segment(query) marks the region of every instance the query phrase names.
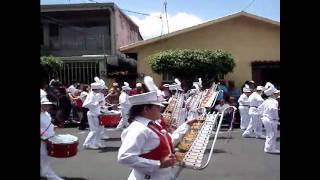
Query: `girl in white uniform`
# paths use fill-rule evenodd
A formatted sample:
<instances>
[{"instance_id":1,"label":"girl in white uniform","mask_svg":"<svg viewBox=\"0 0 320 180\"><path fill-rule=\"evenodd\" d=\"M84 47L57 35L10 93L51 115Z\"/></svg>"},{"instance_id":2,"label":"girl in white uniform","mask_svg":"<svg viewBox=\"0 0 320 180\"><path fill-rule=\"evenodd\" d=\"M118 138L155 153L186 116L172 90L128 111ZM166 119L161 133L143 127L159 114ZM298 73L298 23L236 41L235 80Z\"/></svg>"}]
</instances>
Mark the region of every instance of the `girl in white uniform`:
<instances>
[{"instance_id":1,"label":"girl in white uniform","mask_svg":"<svg viewBox=\"0 0 320 180\"><path fill-rule=\"evenodd\" d=\"M279 118L278 109L278 102L276 99L280 92L280 91L275 88L271 83L267 83L265 88L267 89L263 92L269 97L258 107L258 111L262 116L262 121L265 127L266 131L266 139L265 143L264 150L267 153L280 153L280 151L276 149L277 128Z\"/></svg>"},{"instance_id":2,"label":"girl in white uniform","mask_svg":"<svg viewBox=\"0 0 320 180\"><path fill-rule=\"evenodd\" d=\"M91 84L91 90L89 94L87 96L82 106L89 109L87 113L88 120L89 126L90 131L85 140L83 145L85 148L92 149L96 149L105 147L106 146L102 145L101 139L103 134L104 127L99 124L99 121L98 116L102 113L100 112L101 108L101 103L102 105L104 100L105 99L101 98L100 91L106 87L104 86L96 80L96 82Z\"/></svg>"},{"instance_id":3,"label":"girl in white uniform","mask_svg":"<svg viewBox=\"0 0 320 180\"><path fill-rule=\"evenodd\" d=\"M246 86L243 89L243 94L239 97L238 101L239 105L240 116L241 118L240 123L240 127L242 130L246 130L247 126L248 126L250 121L249 110L249 104L248 97L250 96L251 92L248 85L244 85Z\"/></svg>"},{"instance_id":4,"label":"girl in white uniform","mask_svg":"<svg viewBox=\"0 0 320 180\"><path fill-rule=\"evenodd\" d=\"M252 137L253 133L254 134L256 138L266 139L265 138L265 137L262 133L262 123L261 116L259 115L257 110L259 106L263 103L264 99L261 96L262 93L264 88L262 86L258 86L256 89L256 92L254 92L250 95L248 99L250 107L248 113L249 113L250 121L248 126L247 127L247 128L242 135L244 137Z\"/></svg>"},{"instance_id":5,"label":"girl in white uniform","mask_svg":"<svg viewBox=\"0 0 320 180\"><path fill-rule=\"evenodd\" d=\"M191 127L186 123L182 124L172 135L161 133L162 127L157 121L160 117L160 113L162 105L158 99L156 92L150 92L129 97L129 101L133 105L130 110L129 115L129 121L133 120L129 127L124 130L121 135L122 144L118 153L118 163L128 166L133 169L130 174L128 180L141 180L145 179L160 180L171 180L174 176L173 171L173 167L175 163L175 157L173 154L173 147L181 140L183 136Z\"/></svg>"},{"instance_id":6,"label":"girl in white uniform","mask_svg":"<svg viewBox=\"0 0 320 180\"><path fill-rule=\"evenodd\" d=\"M57 176L52 169L50 165L51 161L51 159L48 155L47 148L47 139L54 136L55 134L54 130L54 126L51 122L51 117L49 113L48 112L49 109L52 104L45 96L42 96L41 100L40 121L40 135L41 140L40 163L41 172L40 177L45 177L49 180L63 180L63 179Z\"/></svg>"},{"instance_id":7,"label":"girl in white uniform","mask_svg":"<svg viewBox=\"0 0 320 180\"><path fill-rule=\"evenodd\" d=\"M184 123L174 131L171 135L162 128L159 122L161 114L161 107L164 107L161 102L165 100L157 91L156 87L152 88L154 82L148 83L145 76L145 84L151 92L130 96L129 101L131 105L129 112L129 121L132 124L122 132L121 136L122 144L118 152L118 162L131 168L132 170L127 180L141 180L145 179L160 180L171 180L174 176L173 167L176 163L175 156L173 153L173 147L177 145L181 140L183 136L190 129L190 125L193 121L186 123Z\"/></svg>"},{"instance_id":8,"label":"girl in white uniform","mask_svg":"<svg viewBox=\"0 0 320 180\"><path fill-rule=\"evenodd\" d=\"M130 106L129 99L128 101L129 95L129 93L131 89L128 83L124 82L125 85L122 87L122 91L119 97L119 102L121 109L121 117L122 117L118 125L117 124L117 129L122 129L128 126L129 125L128 120L128 114Z\"/></svg>"}]
</instances>

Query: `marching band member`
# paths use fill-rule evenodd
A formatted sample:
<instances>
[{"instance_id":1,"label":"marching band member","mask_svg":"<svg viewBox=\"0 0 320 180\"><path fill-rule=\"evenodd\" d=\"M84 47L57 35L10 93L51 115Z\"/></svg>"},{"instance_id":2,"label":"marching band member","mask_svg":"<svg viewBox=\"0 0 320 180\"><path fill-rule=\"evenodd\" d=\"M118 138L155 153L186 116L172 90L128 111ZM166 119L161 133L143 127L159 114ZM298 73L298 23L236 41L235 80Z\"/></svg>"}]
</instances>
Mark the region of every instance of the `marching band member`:
<instances>
[{"instance_id":1,"label":"marching band member","mask_svg":"<svg viewBox=\"0 0 320 180\"><path fill-rule=\"evenodd\" d=\"M262 116L262 121L266 129L266 139L264 148L264 152L269 153L281 153L279 152L281 151L276 149L277 128L279 118L278 109L278 101L275 99L279 96L280 91L275 88L272 84L268 82L265 87L265 89L264 94L269 97L258 107L258 111Z\"/></svg>"},{"instance_id":2,"label":"marching band member","mask_svg":"<svg viewBox=\"0 0 320 180\"><path fill-rule=\"evenodd\" d=\"M133 169L132 170L127 180L153 179L154 180L168 180L173 178L173 168L169 168L174 166L176 161L173 152L173 148L182 138L185 133L190 129L190 125L186 123L183 124L171 135L163 131L162 127L159 123L161 107L163 106L156 90L146 93L130 96L129 101L132 106L129 112L129 121L132 122L121 134L121 138L122 144L118 152L118 163L128 166Z\"/></svg>"},{"instance_id":3,"label":"marching band member","mask_svg":"<svg viewBox=\"0 0 320 180\"><path fill-rule=\"evenodd\" d=\"M105 147L101 142L102 132L100 132L104 130L104 127L99 124L99 120L98 117L101 113L100 111L102 106L100 105L104 103L104 99L103 97L101 98L100 96L102 89L106 89L103 83L101 83L100 79L96 77L95 80L97 82L91 83L91 90L89 94L87 96L82 106L89 109L87 113L88 120L90 132L88 134L85 140L83 145L85 148L92 149L96 149L100 148Z\"/></svg>"},{"instance_id":4,"label":"marching band member","mask_svg":"<svg viewBox=\"0 0 320 180\"><path fill-rule=\"evenodd\" d=\"M250 121L248 126L247 128L242 135L244 137L251 137L253 133L255 134L256 138L260 138L265 139L265 137L266 136L262 135L262 121L260 116L257 111L257 108L262 104L264 100L261 96L264 88L263 86L257 86L256 91L251 94L248 99L250 107L249 110Z\"/></svg>"},{"instance_id":5,"label":"marching band member","mask_svg":"<svg viewBox=\"0 0 320 180\"><path fill-rule=\"evenodd\" d=\"M42 96L41 100L40 119L40 135L41 140L40 163L41 172L40 177L45 177L49 180L63 180L63 179L57 176L52 169L50 163L51 165L51 159L48 155L46 142L49 138L54 136L55 134L54 130L54 126L51 122L51 117L49 113L48 112L49 109L52 104L46 97Z\"/></svg>"},{"instance_id":6,"label":"marching band member","mask_svg":"<svg viewBox=\"0 0 320 180\"><path fill-rule=\"evenodd\" d=\"M128 98L129 98L129 93L131 89L128 83L126 82L124 82L124 86L122 86L122 91L119 97L119 101L121 113L121 117L122 117L118 125L117 124L117 129L122 129L128 126L129 125L128 120L128 114L130 106Z\"/></svg>"},{"instance_id":7,"label":"marching band member","mask_svg":"<svg viewBox=\"0 0 320 180\"><path fill-rule=\"evenodd\" d=\"M239 97L238 101L239 105L239 109L241 118L240 123L240 128L245 131L248 125L250 120L249 114L249 104L248 97L250 96L251 92L251 91L248 85L245 85L244 89L243 87L243 94Z\"/></svg>"}]
</instances>

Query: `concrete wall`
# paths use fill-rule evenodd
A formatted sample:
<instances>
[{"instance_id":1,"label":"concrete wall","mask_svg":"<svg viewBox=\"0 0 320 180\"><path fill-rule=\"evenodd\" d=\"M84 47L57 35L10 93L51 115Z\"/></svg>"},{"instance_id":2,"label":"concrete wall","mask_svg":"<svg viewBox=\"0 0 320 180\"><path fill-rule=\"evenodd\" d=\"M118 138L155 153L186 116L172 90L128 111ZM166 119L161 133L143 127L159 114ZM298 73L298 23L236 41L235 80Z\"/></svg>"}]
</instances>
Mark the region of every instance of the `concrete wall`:
<instances>
[{"instance_id":1,"label":"concrete wall","mask_svg":"<svg viewBox=\"0 0 320 180\"><path fill-rule=\"evenodd\" d=\"M127 17L116 8L114 12L115 12L115 16L116 32L116 48L118 49L122 46L130 44L138 41L142 39L139 38L139 28L130 21L127 18Z\"/></svg>"},{"instance_id":2,"label":"concrete wall","mask_svg":"<svg viewBox=\"0 0 320 180\"><path fill-rule=\"evenodd\" d=\"M218 49L222 49L231 53L235 59L236 65L233 72L228 74L225 79L230 80L234 80L238 87L243 84L244 81L252 79L251 62L257 60L271 60L280 61L280 27L272 24L268 23L244 16L240 16L232 19L214 24L203 28L188 32L166 39L125 51L126 52L138 53L138 73L142 73L153 76L155 82L159 85L162 81L162 76L153 73L150 67L146 62L147 57L152 54L163 50L179 48L200 49L209 49L213 50Z\"/></svg>"}]
</instances>

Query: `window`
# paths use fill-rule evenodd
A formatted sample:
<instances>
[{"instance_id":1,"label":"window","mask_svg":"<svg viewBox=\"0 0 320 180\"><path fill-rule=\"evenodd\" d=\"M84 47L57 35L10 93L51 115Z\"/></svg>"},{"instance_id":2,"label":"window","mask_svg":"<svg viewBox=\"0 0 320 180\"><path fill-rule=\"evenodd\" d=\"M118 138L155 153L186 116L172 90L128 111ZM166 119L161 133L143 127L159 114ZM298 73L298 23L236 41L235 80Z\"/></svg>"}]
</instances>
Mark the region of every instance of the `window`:
<instances>
[{"instance_id":1,"label":"window","mask_svg":"<svg viewBox=\"0 0 320 180\"><path fill-rule=\"evenodd\" d=\"M55 24L49 24L49 36L52 37L58 37L59 35L59 26Z\"/></svg>"},{"instance_id":2,"label":"window","mask_svg":"<svg viewBox=\"0 0 320 180\"><path fill-rule=\"evenodd\" d=\"M171 73L167 72L164 72L163 75L163 81L165 82L169 82L174 81L174 77Z\"/></svg>"}]
</instances>

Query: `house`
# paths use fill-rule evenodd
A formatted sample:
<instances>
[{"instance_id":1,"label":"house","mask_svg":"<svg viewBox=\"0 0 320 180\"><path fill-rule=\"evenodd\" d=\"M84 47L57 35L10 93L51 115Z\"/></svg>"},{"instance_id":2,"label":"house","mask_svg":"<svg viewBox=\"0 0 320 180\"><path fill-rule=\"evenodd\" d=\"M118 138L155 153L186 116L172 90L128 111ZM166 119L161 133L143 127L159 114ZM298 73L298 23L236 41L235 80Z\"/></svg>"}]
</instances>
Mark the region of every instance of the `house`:
<instances>
[{"instance_id":1,"label":"house","mask_svg":"<svg viewBox=\"0 0 320 180\"><path fill-rule=\"evenodd\" d=\"M63 69L56 75L64 84L70 84L72 80L78 80L84 83L92 83L94 76L99 76L104 80L108 79L108 84L112 83L111 79L120 78L136 80L136 59L120 53L118 49L122 46L142 40L142 37L139 31L139 27L113 3L83 3L81 4L69 4L41 5L41 22L40 26L41 34L41 39L40 43L42 56L47 55L51 55L62 58L63 62Z\"/></svg>"},{"instance_id":2,"label":"house","mask_svg":"<svg viewBox=\"0 0 320 180\"><path fill-rule=\"evenodd\" d=\"M234 80L237 87L239 87L247 80L253 80L260 84L264 84L267 80L277 85L280 85L279 75L280 71L280 23L275 21L244 12L240 12L201 24L170 33L165 35L142 41L140 41L120 47L120 51L126 54L135 54L137 57L137 69L139 76L150 75L154 77L155 82L159 85L163 82L172 80L171 76L167 74L156 74L152 71L150 66L146 62L147 57L153 54L164 50L181 48L182 49L209 49L213 50L220 49L230 52L234 57L236 65L232 73L227 74L223 79L230 80Z\"/></svg>"}]
</instances>

